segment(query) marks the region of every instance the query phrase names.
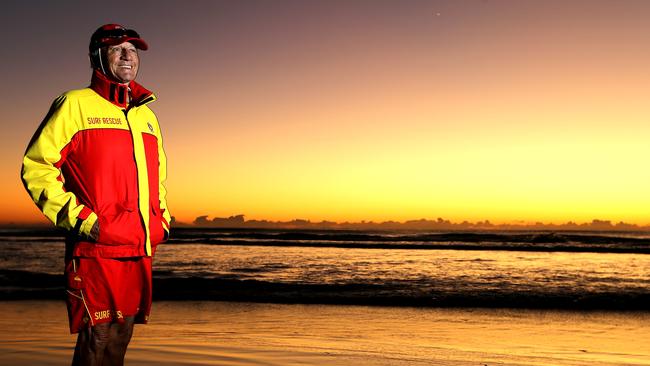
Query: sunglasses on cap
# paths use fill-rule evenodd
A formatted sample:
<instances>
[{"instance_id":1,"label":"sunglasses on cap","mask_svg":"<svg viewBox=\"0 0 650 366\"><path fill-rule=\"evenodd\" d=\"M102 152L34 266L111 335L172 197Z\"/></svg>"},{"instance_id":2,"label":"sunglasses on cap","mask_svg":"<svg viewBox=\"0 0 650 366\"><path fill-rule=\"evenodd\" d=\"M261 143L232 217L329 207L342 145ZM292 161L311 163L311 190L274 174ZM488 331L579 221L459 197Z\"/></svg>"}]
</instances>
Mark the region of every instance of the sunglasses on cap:
<instances>
[{"instance_id":1,"label":"sunglasses on cap","mask_svg":"<svg viewBox=\"0 0 650 366\"><path fill-rule=\"evenodd\" d=\"M101 38L101 39L110 38L122 38L126 37L135 38L140 38L139 34L134 30L130 29L127 29L119 28L117 29L109 30L105 30L100 34Z\"/></svg>"}]
</instances>

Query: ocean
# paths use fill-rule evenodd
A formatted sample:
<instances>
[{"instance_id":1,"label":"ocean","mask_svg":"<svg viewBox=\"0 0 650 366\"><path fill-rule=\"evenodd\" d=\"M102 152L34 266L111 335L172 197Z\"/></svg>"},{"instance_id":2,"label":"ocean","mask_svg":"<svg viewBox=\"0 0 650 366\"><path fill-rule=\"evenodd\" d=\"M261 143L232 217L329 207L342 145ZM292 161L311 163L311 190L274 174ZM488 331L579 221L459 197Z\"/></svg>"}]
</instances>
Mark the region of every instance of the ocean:
<instances>
[{"instance_id":1,"label":"ocean","mask_svg":"<svg viewBox=\"0 0 650 366\"><path fill-rule=\"evenodd\" d=\"M205 300L271 303L410 306L415 307L567 309L588 310L650 310L650 232L463 232L385 231L239 229L208 229L180 228L175 230L170 241L159 246L154 261L154 300ZM5 229L0 232L0 300L19 299L59 299L63 297L62 271L65 242L57 231Z\"/></svg>"}]
</instances>

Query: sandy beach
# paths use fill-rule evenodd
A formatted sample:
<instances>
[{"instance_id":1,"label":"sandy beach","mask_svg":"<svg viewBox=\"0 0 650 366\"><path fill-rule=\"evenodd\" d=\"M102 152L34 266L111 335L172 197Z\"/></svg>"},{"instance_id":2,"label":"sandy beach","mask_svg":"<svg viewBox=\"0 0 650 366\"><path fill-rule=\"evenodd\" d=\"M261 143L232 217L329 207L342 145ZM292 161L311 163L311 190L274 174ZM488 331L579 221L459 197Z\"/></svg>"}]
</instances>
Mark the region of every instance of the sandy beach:
<instances>
[{"instance_id":1,"label":"sandy beach","mask_svg":"<svg viewBox=\"0 0 650 366\"><path fill-rule=\"evenodd\" d=\"M128 365L474 365L618 365L650 365L650 330L647 326L650 314L630 312L591 312L471 309L439 309L318 305L292 305L226 302L155 302L150 325L137 326L134 338L127 354ZM0 303L0 365L69 365L75 338L68 334L64 303L57 301L11 301Z\"/></svg>"}]
</instances>

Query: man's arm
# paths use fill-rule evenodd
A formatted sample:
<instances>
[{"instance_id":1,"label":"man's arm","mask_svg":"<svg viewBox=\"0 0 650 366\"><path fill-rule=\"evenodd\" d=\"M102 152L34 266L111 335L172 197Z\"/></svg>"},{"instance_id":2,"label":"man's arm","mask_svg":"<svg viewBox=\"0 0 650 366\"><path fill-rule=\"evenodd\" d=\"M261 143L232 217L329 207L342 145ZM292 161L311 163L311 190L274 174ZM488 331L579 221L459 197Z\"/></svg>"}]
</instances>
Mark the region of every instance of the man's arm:
<instances>
[{"instance_id":1,"label":"man's arm","mask_svg":"<svg viewBox=\"0 0 650 366\"><path fill-rule=\"evenodd\" d=\"M58 227L91 238L91 231L97 220L96 214L89 208L78 202L77 198L74 193L66 191L64 187L64 178L61 172L60 168L66 158L67 150L72 137L78 130L78 123L70 119L73 111L65 96L61 96L55 100L46 117L39 127L29 144L23 160L21 175L24 186L40 210Z\"/></svg>"},{"instance_id":2,"label":"man's arm","mask_svg":"<svg viewBox=\"0 0 650 366\"><path fill-rule=\"evenodd\" d=\"M166 189L164 185L167 176L167 172L166 155L163 148L162 135L160 131L160 127L158 125L158 145L159 167L159 195L160 207L162 214L163 229L165 230L165 241L169 236L170 232L171 216L167 205L166 196Z\"/></svg>"}]
</instances>

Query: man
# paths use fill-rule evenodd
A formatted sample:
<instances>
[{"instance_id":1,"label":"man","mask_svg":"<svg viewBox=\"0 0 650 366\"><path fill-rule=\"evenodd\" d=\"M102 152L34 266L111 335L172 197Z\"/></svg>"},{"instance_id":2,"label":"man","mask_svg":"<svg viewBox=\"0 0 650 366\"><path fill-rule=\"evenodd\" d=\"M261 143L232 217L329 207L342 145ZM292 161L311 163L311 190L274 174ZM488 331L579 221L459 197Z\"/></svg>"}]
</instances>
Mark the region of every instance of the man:
<instances>
[{"instance_id":1,"label":"man","mask_svg":"<svg viewBox=\"0 0 650 366\"><path fill-rule=\"evenodd\" d=\"M89 54L93 71L91 84L88 88L69 91L58 97L28 146L23 162L22 179L29 194L48 219L67 232L65 266L67 304L71 334L79 332L72 365L122 365L135 323L147 323L151 305L151 260L157 244L166 240L169 234L171 217L165 199L166 162L158 121L147 105L156 99L152 93L134 81L140 66L138 50L147 50L148 46L138 33L116 24L107 24L96 30L90 39Z\"/></svg>"}]
</instances>

